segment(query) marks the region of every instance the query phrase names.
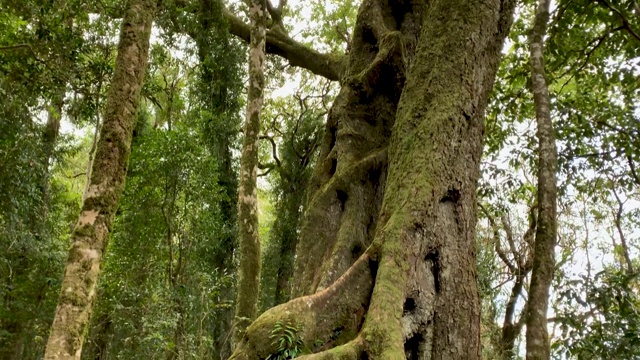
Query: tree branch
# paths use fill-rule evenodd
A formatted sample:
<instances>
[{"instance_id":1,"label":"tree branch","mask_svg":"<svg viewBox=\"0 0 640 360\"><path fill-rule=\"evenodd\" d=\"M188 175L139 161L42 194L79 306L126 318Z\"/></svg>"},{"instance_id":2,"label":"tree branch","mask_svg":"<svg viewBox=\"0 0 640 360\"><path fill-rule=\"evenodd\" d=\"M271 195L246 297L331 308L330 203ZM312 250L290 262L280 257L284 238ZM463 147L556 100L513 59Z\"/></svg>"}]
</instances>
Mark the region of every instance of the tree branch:
<instances>
[{"instance_id":1,"label":"tree branch","mask_svg":"<svg viewBox=\"0 0 640 360\"><path fill-rule=\"evenodd\" d=\"M618 232L623 252L623 256L625 260L626 265L628 274L633 274L634 271L632 262L630 257L626 238L624 232L622 228L622 218L624 207L624 202L620 198L615 190L615 187L612 187L612 192L616 200L618 205L617 209L613 211L615 225Z\"/></svg>"},{"instance_id":2,"label":"tree branch","mask_svg":"<svg viewBox=\"0 0 640 360\"><path fill-rule=\"evenodd\" d=\"M639 177L633 160L631 156L629 155L626 156L629 165L632 177L634 181L637 185L640 185L640 177Z\"/></svg>"},{"instance_id":3,"label":"tree branch","mask_svg":"<svg viewBox=\"0 0 640 360\"><path fill-rule=\"evenodd\" d=\"M272 4L271 0L267 0L267 9L269 13L274 24L278 25L284 29L283 23L282 20L282 15L283 9L285 5L285 1L280 0L278 7L276 7Z\"/></svg>"},{"instance_id":4,"label":"tree branch","mask_svg":"<svg viewBox=\"0 0 640 360\"><path fill-rule=\"evenodd\" d=\"M640 41L640 35L632 29L628 20L624 14L620 11L611 5L608 1L604 0L597 0L598 2L599 3L610 10L618 16L622 22L622 27L632 36L637 40Z\"/></svg>"},{"instance_id":5,"label":"tree branch","mask_svg":"<svg viewBox=\"0 0 640 360\"><path fill-rule=\"evenodd\" d=\"M263 140L267 140L271 143L272 147L272 155L274 159L276 162L277 167L281 167L281 162L278 157L277 154L277 147L275 142L273 138L269 136L264 135L259 137L259 139Z\"/></svg>"},{"instance_id":6,"label":"tree branch","mask_svg":"<svg viewBox=\"0 0 640 360\"><path fill-rule=\"evenodd\" d=\"M317 75L322 76L330 80L340 81L344 72L345 64L345 55L337 55L323 54L309 48L303 44L296 41L283 32L272 29L267 32L267 40L266 47L267 53L278 55L288 60L291 66L301 67L306 69ZM223 13L225 18L229 23L231 33L247 42L249 41L250 33L250 27L228 10L224 8Z\"/></svg>"}]
</instances>

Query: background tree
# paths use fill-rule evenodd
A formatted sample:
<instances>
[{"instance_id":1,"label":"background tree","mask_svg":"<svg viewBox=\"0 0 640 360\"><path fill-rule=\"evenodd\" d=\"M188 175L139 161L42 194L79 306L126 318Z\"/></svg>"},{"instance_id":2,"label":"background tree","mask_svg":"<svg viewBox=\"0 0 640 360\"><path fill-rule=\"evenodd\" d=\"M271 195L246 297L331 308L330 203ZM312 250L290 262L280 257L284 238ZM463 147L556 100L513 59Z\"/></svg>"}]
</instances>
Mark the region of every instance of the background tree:
<instances>
[{"instance_id":1,"label":"background tree","mask_svg":"<svg viewBox=\"0 0 640 360\"><path fill-rule=\"evenodd\" d=\"M157 5L152 1L134 1L128 3L123 21L114 76L106 106L106 114L96 152L90 182L80 215L72 236L72 247L68 258L55 317L45 353L46 359L73 358L80 358L84 337L95 295L97 281L112 222L124 184L130 151L131 139L138 100L146 66L151 28Z\"/></svg>"}]
</instances>

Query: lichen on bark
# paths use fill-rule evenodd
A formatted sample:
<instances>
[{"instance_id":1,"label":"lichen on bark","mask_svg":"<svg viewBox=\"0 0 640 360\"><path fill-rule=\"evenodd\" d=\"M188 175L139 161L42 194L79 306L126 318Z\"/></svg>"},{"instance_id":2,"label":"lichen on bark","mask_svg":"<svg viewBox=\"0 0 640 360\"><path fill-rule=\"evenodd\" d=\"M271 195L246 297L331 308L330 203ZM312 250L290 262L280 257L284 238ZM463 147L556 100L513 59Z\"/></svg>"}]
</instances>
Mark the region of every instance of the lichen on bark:
<instances>
[{"instance_id":1,"label":"lichen on bark","mask_svg":"<svg viewBox=\"0 0 640 360\"><path fill-rule=\"evenodd\" d=\"M124 15L118 48L115 71L106 104L106 113L100 135L88 189L79 218L72 233L72 244L68 258L55 315L45 354L45 359L80 359L81 351L96 291L96 286L113 219L124 185L130 150L134 120L147 62L151 27L156 11L156 0L130 0Z\"/></svg>"}]
</instances>

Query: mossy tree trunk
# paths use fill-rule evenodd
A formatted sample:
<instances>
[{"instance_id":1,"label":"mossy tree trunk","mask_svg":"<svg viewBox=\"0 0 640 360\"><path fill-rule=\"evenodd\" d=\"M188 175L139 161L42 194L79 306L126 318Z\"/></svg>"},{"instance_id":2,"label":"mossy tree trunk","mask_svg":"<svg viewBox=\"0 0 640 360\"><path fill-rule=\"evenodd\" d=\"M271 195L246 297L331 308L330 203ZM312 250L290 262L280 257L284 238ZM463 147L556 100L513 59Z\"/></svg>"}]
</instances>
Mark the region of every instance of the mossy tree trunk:
<instances>
[{"instance_id":1,"label":"mossy tree trunk","mask_svg":"<svg viewBox=\"0 0 640 360\"><path fill-rule=\"evenodd\" d=\"M547 326L547 315L549 295L555 264L555 249L557 233L557 154L554 130L550 114L550 100L548 87L545 75L543 51L544 47L544 37L546 33L549 17L550 0L539 0L537 7L530 43L530 54L532 83L537 123L538 153L538 187L537 192L538 212L538 223L536 233L533 266L526 313L526 359L531 360L544 360L550 358L550 347Z\"/></svg>"},{"instance_id":2,"label":"mossy tree trunk","mask_svg":"<svg viewBox=\"0 0 640 360\"><path fill-rule=\"evenodd\" d=\"M277 321L294 324L313 358L377 358L478 359L480 355L480 307L476 282L475 256L476 190L483 144L484 112L500 58L503 41L509 29L515 2L506 0L446 1L365 0L360 7L350 54L335 63L345 64L341 82L342 88L328 117L324 138L311 187L310 201L298 248L293 288L295 299L266 312L251 325L232 357L236 359L265 358L278 352L269 336ZM266 38L274 53L287 44L274 35ZM316 52L310 66L323 59Z\"/></svg>"},{"instance_id":3,"label":"mossy tree trunk","mask_svg":"<svg viewBox=\"0 0 640 360\"><path fill-rule=\"evenodd\" d=\"M199 0L195 26L189 28L188 34L195 42L200 63L200 98L204 109L208 110L202 124L210 151L219 165L217 181L220 188L220 219L223 226L221 230L216 236L218 244L212 255L211 264L218 272L232 274L235 270L233 256L238 240L237 226L238 204L238 175L233 153L236 148L240 125L239 108L239 94L245 83L238 75L239 69L244 63L245 55L238 55L240 48L232 39L228 32L228 27L221 12L222 6L217 0ZM234 311L233 307L223 307L216 311L216 326L209 332L215 343L214 348L218 349L221 358L227 358L232 350L228 336L233 325ZM231 303L235 300L234 284L225 287L222 291L222 302Z\"/></svg>"},{"instance_id":4,"label":"mossy tree trunk","mask_svg":"<svg viewBox=\"0 0 640 360\"><path fill-rule=\"evenodd\" d=\"M129 0L124 16L119 41L115 72L107 99L106 113L100 135L91 175L90 183L79 218L72 235L72 244L66 267L54 320L45 353L45 359L80 359L81 351L96 291L96 284L113 219L124 185L138 100L147 62L151 27L156 11L156 0Z\"/></svg>"},{"instance_id":5,"label":"mossy tree trunk","mask_svg":"<svg viewBox=\"0 0 640 360\"><path fill-rule=\"evenodd\" d=\"M243 144L241 158L238 199L239 262L236 307L235 312L235 327L233 337L233 344L238 344L243 337L247 326L256 318L259 292L261 257L259 235L257 190L258 148L260 128L260 115L263 105L265 44L267 12L266 0L251 0L249 6L249 15L251 22L251 31L249 51L249 83Z\"/></svg>"}]
</instances>

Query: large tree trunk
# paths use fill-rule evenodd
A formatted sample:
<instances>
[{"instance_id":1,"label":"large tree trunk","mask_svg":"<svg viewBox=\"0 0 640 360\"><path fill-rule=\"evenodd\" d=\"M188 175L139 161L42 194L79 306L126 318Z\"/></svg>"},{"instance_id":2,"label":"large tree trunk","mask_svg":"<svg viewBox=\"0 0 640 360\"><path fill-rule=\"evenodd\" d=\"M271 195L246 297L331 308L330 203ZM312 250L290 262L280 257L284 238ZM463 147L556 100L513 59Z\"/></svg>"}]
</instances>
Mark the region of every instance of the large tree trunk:
<instances>
[{"instance_id":1,"label":"large tree trunk","mask_svg":"<svg viewBox=\"0 0 640 360\"><path fill-rule=\"evenodd\" d=\"M529 360L550 359L550 349L547 326L547 317L549 290L553 277L555 262L554 253L557 234L557 187L556 183L557 155L554 130L550 115L550 103L548 87L545 76L543 53L544 37L546 33L549 16L550 0L539 0L536 12L530 46L532 82L537 123L538 153L538 217L532 273L527 307L526 320L527 331L526 336L526 358Z\"/></svg>"},{"instance_id":2,"label":"large tree trunk","mask_svg":"<svg viewBox=\"0 0 640 360\"><path fill-rule=\"evenodd\" d=\"M478 359L480 355L480 312L475 267L476 186L483 143L483 118L488 95L492 87L504 38L510 26L514 2L494 0L464 1L397 1L365 0L360 8L342 88L329 115L324 139L311 188L310 204L298 249L293 293L300 297L266 312L247 329L247 335L234 354L235 359L264 358L278 352L269 336L276 322L292 323L316 358L389 358Z\"/></svg>"},{"instance_id":3,"label":"large tree trunk","mask_svg":"<svg viewBox=\"0 0 640 360\"><path fill-rule=\"evenodd\" d=\"M137 105L147 61L151 28L156 9L156 0L130 0L123 19L115 71L107 101L105 116L94 161L90 185L79 218L72 235L72 245L66 267L54 320L45 354L45 359L79 359L95 295L97 281L113 218L124 186Z\"/></svg>"},{"instance_id":4,"label":"large tree trunk","mask_svg":"<svg viewBox=\"0 0 640 360\"><path fill-rule=\"evenodd\" d=\"M260 279L260 249L258 215L257 188L258 147L260 128L260 114L263 105L265 44L267 12L266 0L251 0L249 6L249 14L251 21L251 34L249 54L249 83L243 145L241 158L240 177L238 194L238 220L239 244L240 248L236 308L235 313L235 328L233 340L233 344L238 344L244 335L246 327L257 317L258 292Z\"/></svg>"}]
</instances>

